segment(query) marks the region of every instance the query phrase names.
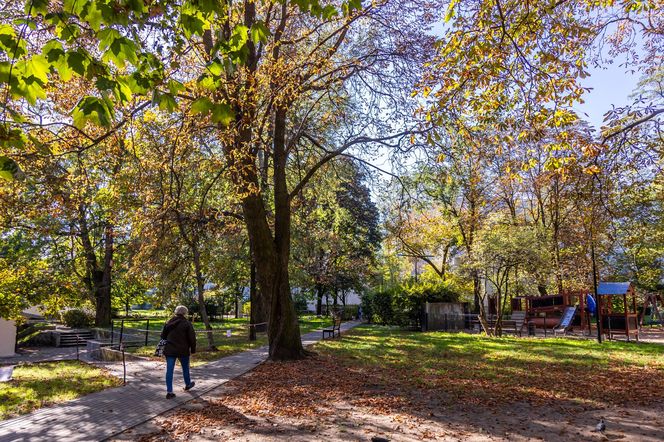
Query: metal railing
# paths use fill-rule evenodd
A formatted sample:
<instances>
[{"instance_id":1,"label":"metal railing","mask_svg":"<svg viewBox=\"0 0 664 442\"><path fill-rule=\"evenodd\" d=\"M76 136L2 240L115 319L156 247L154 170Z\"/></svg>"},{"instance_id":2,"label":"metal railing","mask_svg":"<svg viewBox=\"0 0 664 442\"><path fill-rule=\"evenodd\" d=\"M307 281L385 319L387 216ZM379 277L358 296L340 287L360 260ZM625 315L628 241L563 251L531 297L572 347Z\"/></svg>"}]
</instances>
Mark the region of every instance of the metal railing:
<instances>
[{"instance_id":1,"label":"metal railing","mask_svg":"<svg viewBox=\"0 0 664 442\"><path fill-rule=\"evenodd\" d=\"M477 322L477 314L464 314L452 313L431 315L427 313L423 313L423 317L421 321L421 327L422 331L444 331L448 332L455 331L472 330Z\"/></svg>"}]
</instances>

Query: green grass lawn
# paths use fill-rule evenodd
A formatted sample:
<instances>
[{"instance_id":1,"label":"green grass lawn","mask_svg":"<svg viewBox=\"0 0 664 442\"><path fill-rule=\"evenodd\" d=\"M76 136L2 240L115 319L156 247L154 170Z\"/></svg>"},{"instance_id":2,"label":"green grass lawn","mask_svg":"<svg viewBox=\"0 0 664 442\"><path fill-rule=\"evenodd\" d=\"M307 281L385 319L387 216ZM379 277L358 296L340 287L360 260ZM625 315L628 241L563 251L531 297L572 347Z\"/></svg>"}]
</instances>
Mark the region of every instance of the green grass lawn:
<instances>
[{"instance_id":1,"label":"green grass lawn","mask_svg":"<svg viewBox=\"0 0 664 442\"><path fill-rule=\"evenodd\" d=\"M87 394L107 388L121 385L122 381L108 374L96 367L77 361L61 361L17 366L14 370L12 381L0 383L0 421L19 415L27 413L41 407L70 400Z\"/></svg>"},{"instance_id":2,"label":"green grass lawn","mask_svg":"<svg viewBox=\"0 0 664 442\"><path fill-rule=\"evenodd\" d=\"M217 351L205 351L207 337L205 333L197 333L197 342L198 352L192 356L191 366L199 366L204 364L238 352L262 346L267 344L267 338L265 333L258 333L256 341L248 341L248 318L232 319L226 319L222 322L215 322L211 323L214 330L213 337ZM333 324L331 318L311 316L301 316L300 321L300 332L304 334ZM140 356L154 358L155 345L150 345L139 347L129 348L128 351ZM154 325L152 319L150 323L150 330L160 331L166 319L162 318L159 322L155 320ZM204 324L195 321L194 326L195 330L204 330ZM226 336L226 330L231 330L231 338ZM139 326L144 327L145 323Z\"/></svg>"},{"instance_id":3,"label":"green grass lawn","mask_svg":"<svg viewBox=\"0 0 664 442\"><path fill-rule=\"evenodd\" d=\"M462 333L455 334L439 332L426 333L410 332L393 328L364 325L344 334L343 339L322 341L316 345L316 351L336 357L346 366L369 371L374 369L385 372L379 376L388 376L393 384L402 384L410 387L437 390L471 403L480 404L487 401L508 402L521 399L543 403L556 398L578 403L622 403L626 401L648 402L654 392L664 397L664 347L656 344L613 342L598 343L594 341L562 338L539 339L533 338L490 338Z\"/></svg>"}]
</instances>

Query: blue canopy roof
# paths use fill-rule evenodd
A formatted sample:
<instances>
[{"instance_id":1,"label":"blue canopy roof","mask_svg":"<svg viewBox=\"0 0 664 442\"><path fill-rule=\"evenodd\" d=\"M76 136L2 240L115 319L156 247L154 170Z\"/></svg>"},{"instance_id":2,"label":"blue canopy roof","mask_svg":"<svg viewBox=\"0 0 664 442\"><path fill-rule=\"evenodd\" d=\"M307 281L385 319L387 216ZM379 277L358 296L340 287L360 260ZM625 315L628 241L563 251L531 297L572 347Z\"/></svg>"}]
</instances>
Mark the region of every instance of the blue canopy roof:
<instances>
[{"instance_id":1,"label":"blue canopy roof","mask_svg":"<svg viewBox=\"0 0 664 442\"><path fill-rule=\"evenodd\" d=\"M631 285L631 282L600 282L597 289L597 295L622 295L627 293Z\"/></svg>"}]
</instances>

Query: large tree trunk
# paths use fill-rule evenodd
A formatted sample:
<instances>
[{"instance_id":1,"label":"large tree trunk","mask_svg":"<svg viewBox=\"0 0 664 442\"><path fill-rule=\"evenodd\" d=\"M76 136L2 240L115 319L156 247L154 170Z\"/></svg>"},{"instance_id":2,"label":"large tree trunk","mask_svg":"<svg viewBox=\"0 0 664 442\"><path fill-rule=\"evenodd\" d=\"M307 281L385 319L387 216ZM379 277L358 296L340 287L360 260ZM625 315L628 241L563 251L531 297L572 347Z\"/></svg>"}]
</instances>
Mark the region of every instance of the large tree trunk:
<instances>
[{"instance_id":1,"label":"large tree trunk","mask_svg":"<svg viewBox=\"0 0 664 442\"><path fill-rule=\"evenodd\" d=\"M104 255L102 268L100 268L95 250L90 239L90 233L87 221L85 207L81 204L78 209L79 213L79 236L81 240L86 261L86 270L84 279L84 283L88 290L91 300L95 306L95 326L101 327L108 326L111 321L111 278L113 251L113 226L107 223L104 230Z\"/></svg>"},{"instance_id":2,"label":"large tree trunk","mask_svg":"<svg viewBox=\"0 0 664 442\"><path fill-rule=\"evenodd\" d=\"M101 270L101 280L96 288L95 299L96 297L96 311L95 324L98 326L110 326L112 313L111 302L111 283L112 261L114 249L114 237L113 226L107 222L105 227L104 242L104 255L103 266Z\"/></svg>"},{"instance_id":3,"label":"large tree trunk","mask_svg":"<svg viewBox=\"0 0 664 442\"><path fill-rule=\"evenodd\" d=\"M290 246L290 202L286 191L285 168L285 159L279 159L279 165L275 165L275 233L273 237L267 218L267 214L262 196L250 188L258 189L258 180L255 163L252 158L247 158L243 168L235 174L238 184L245 186L246 192L242 204L245 223L252 247L252 254L256 267L257 280L262 305L269 305L268 335L270 359L299 359L305 355L301 342L298 322L291 296L289 283L288 266ZM252 138L248 128L241 130L240 138L248 141Z\"/></svg>"},{"instance_id":4,"label":"large tree trunk","mask_svg":"<svg viewBox=\"0 0 664 442\"><path fill-rule=\"evenodd\" d=\"M288 251L281 250L278 254L275 245L276 241L271 239L270 230L265 217L255 216L264 211L261 199L252 195L245 198L243 202L243 208L248 232L254 244L253 251L258 283L262 300L270 305L268 325L269 350L270 358L274 360L302 358L305 354L300 339L299 325L291 297L288 270ZM266 240L256 240L263 236Z\"/></svg>"},{"instance_id":5,"label":"large tree trunk","mask_svg":"<svg viewBox=\"0 0 664 442\"><path fill-rule=\"evenodd\" d=\"M290 199L287 187L286 174L287 152L285 144L286 114L286 103L277 103L275 107L273 160L274 168L274 235L271 230L259 180L257 148L255 150L252 128L254 124L256 103L251 100L240 99L234 104L237 132L234 143L225 146L231 177L242 197L242 208L256 270L261 304L269 307L268 334L270 359L301 359L305 354L301 341L299 327L290 291L288 268L290 248ZM234 95L245 97L245 91L257 88L254 76L258 66L258 54L252 40L248 40L246 70L242 87L236 91ZM244 24L250 29L256 20L256 7L254 2L244 2ZM287 15L287 3L282 4L282 23L275 33L275 40L279 40ZM275 45L272 56L279 59L279 45ZM211 54L211 41L205 44ZM270 85L277 88L281 85Z\"/></svg>"},{"instance_id":6,"label":"large tree trunk","mask_svg":"<svg viewBox=\"0 0 664 442\"><path fill-rule=\"evenodd\" d=\"M291 296L288 267L290 256L290 239L291 215L290 198L287 186L286 171L287 155L285 142L286 118L286 107L278 107L275 112L274 135L274 196L275 216L274 241L276 256L276 280L272 295L269 326L270 357L274 360L291 359L298 359L304 357L305 353L302 346L298 319Z\"/></svg>"},{"instance_id":7,"label":"large tree trunk","mask_svg":"<svg viewBox=\"0 0 664 442\"><path fill-rule=\"evenodd\" d=\"M250 324L258 324L267 323L269 319L269 306L266 301L266 297L260 295L257 285L258 279L256 265L253 256L253 247L250 247L251 262L250 263Z\"/></svg>"}]
</instances>

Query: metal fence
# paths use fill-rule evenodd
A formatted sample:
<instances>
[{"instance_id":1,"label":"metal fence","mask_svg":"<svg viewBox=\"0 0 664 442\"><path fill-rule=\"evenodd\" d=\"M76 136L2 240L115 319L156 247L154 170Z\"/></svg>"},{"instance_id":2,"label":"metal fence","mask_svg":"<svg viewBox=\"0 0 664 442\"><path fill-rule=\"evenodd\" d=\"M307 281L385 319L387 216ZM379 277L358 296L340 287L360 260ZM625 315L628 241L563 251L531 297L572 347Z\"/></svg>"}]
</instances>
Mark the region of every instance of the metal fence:
<instances>
[{"instance_id":1,"label":"metal fence","mask_svg":"<svg viewBox=\"0 0 664 442\"><path fill-rule=\"evenodd\" d=\"M433 315L423 312L423 317L421 323L422 327L422 331L444 331L448 332L468 330L476 328L477 320L477 314L469 314L449 313Z\"/></svg>"}]
</instances>

